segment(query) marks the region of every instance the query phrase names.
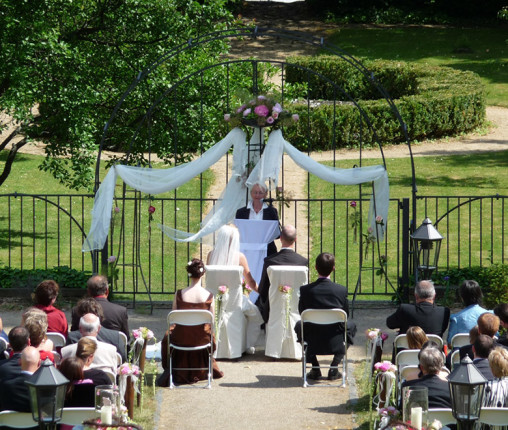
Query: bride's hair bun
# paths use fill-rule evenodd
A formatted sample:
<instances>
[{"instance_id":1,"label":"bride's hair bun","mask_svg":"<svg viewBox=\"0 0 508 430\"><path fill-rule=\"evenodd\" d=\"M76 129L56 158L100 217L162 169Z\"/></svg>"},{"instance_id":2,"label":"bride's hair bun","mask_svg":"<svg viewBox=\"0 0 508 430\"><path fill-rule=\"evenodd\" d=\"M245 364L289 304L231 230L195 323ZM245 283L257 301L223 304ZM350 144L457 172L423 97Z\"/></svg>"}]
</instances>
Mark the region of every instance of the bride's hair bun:
<instances>
[{"instance_id":1,"label":"bride's hair bun","mask_svg":"<svg viewBox=\"0 0 508 430\"><path fill-rule=\"evenodd\" d=\"M199 259L195 258L188 262L188 263L186 267L187 272L189 275L189 277L195 278L199 278L203 276L205 272L205 267L203 261Z\"/></svg>"}]
</instances>

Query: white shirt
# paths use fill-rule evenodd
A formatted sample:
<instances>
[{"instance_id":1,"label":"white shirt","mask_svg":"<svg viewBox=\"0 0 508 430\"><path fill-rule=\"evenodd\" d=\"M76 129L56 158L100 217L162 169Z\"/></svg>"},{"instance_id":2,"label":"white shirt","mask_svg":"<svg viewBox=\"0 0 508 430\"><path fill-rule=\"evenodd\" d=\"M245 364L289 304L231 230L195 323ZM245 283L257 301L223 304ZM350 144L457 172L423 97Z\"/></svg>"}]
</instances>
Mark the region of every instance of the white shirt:
<instances>
[{"instance_id":1,"label":"white shirt","mask_svg":"<svg viewBox=\"0 0 508 430\"><path fill-rule=\"evenodd\" d=\"M263 210L269 207L267 204L263 202L262 208L257 214L253 208L252 204L252 200L250 200L247 205L247 207L250 211L249 216L249 220L263 220Z\"/></svg>"}]
</instances>

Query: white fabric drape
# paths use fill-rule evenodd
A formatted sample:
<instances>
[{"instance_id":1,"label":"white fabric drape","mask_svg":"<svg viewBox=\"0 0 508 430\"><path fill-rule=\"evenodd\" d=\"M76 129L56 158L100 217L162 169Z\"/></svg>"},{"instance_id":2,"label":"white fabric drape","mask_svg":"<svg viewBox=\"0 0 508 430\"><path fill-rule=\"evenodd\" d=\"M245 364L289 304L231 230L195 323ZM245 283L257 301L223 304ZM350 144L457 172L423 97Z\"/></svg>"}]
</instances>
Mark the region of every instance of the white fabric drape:
<instances>
[{"instance_id":1,"label":"white fabric drape","mask_svg":"<svg viewBox=\"0 0 508 430\"><path fill-rule=\"evenodd\" d=\"M216 162L234 145L232 175L224 191L213 208L203 221L200 230L196 233L184 232L158 224L166 235L177 241L198 241L215 231L223 225L233 220L237 210L244 205L246 186L251 187L255 184L268 182L273 190L277 185L284 150L294 161L297 165L324 180L335 184L350 185L372 182L374 191L369 210L369 224L373 230L373 236L383 239L387 220L389 201L389 188L387 172L382 165L345 169L329 167L319 163L299 151L284 139L280 130L276 130L270 133L264 152L258 162L258 154L248 156L248 148L245 142L245 132L236 127L223 139L207 151L199 158L189 163L167 169L150 169L119 165L111 168L96 194L92 216L92 225L82 248L83 252L102 249L108 236L116 181L118 175L130 186L145 193L154 194L170 191L187 182L207 169ZM251 139L251 144L260 142L263 138L263 129L256 128ZM248 178L246 178L248 157L250 161L256 163ZM384 225L376 224L375 219L379 214L382 218Z\"/></svg>"}]
</instances>

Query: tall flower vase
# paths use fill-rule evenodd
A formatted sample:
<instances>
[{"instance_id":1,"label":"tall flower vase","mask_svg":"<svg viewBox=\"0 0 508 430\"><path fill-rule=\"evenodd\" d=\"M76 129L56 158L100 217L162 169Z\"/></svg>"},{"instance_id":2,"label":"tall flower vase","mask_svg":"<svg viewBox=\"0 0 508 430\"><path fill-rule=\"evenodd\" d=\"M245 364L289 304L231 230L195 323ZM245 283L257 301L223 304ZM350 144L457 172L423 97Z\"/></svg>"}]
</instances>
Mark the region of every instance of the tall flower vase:
<instances>
[{"instance_id":1,"label":"tall flower vase","mask_svg":"<svg viewBox=\"0 0 508 430\"><path fill-rule=\"evenodd\" d=\"M145 367L146 355L147 343L147 339L144 339L144 341L142 349L139 357L139 361L138 365L139 365L140 372L144 375ZM141 396L142 398L142 387L140 387L140 389L138 393L137 394L137 406L140 407L142 401ZM138 382L139 384L143 383L143 378L140 378Z\"/></svg>"},{"instance_id":2,"label":"tall flower vase","mask_svg":"<svg viewBox=\"0 0 508 430\"><path fill-rule=\"evenodd\" d=\"M125 405L126 406L128 411L128 415L131 420L133 419L134 407L134 383L132 378L130 375L127 377L127 381L125 395L124 397Z\"/></svg>"}]
</instances>

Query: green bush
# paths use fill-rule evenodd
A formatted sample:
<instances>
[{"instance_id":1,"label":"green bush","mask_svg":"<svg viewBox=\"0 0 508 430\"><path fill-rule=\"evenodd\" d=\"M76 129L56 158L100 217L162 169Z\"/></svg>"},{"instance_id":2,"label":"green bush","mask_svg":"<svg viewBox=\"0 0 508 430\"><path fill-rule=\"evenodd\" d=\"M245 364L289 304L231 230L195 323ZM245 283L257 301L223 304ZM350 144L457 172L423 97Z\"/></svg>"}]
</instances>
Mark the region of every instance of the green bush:
<instances>
[{"instance_id":1,"label":"green bush","mask_svg":"<svg viewBox=\"0 0 508 430\"><path fill-rule=\"evenodd\" d=\"M482 267L476 266L458 269L451 269L440 272L432 279L442 285L446 285L447 282L458 287L465 280L476 280L481 287L484 295L483 304L488 309L493 309L498 303L508 303L508 265L492 264L494 265Z\"/></svg>"},{"instance_id":2,"label":"green bush","mask_svg":"<svg viewBox=\"0 0 508 430\"><path fill-rule=\"evenodd\" d=\"M291 57L288 62L308 68L336 83L354 99L366 115L361 115L360 110L346 97L342 97L332 85L314 77L307 71L293 66L287 66L287 84L297 87L308 82L309 98L314 99L309 105L296 102L290 109L299 114L301 119L296 127L289 128L284 132L288 139L301 150L325 150L358 147L361 140L364 145L384 144L405 142L405 138L399 122L386 101L366 77L339 57L322 56L318 57ZM405 124L411 141L454 135L470 131L483 124L485 117L485 98L484 87L478 75L472 72L460 71L450 68L400 62L376 61L366 61L365 64L391 96ZM307 124L313 132L308 136ZM378 99L372 99L377 94Z\"/></svg>"},{"instance_id":3,"label":"green bush","mask_svg":"<svg viewBox=\"0 0 508 430\"><path fill-rule=\"evenodd\" d=\"M92 273L84 272L69 268L68 266L59 266L52 269L40 269L22 270L15 268L6 267L0 268L0 282L1 288L25 288L32 292L41 281L49 279L53 279L58 283L60 288L86 289L86 282Z\"/></svg>"}]
</instances>

